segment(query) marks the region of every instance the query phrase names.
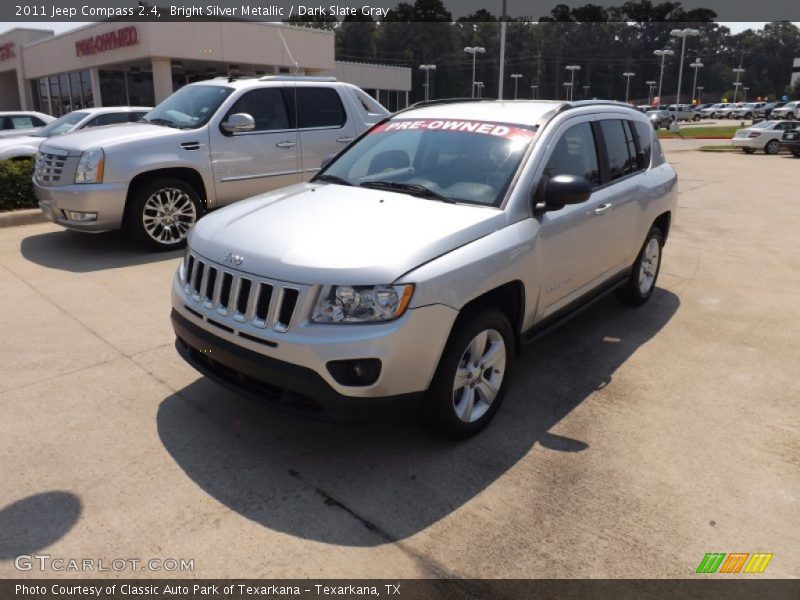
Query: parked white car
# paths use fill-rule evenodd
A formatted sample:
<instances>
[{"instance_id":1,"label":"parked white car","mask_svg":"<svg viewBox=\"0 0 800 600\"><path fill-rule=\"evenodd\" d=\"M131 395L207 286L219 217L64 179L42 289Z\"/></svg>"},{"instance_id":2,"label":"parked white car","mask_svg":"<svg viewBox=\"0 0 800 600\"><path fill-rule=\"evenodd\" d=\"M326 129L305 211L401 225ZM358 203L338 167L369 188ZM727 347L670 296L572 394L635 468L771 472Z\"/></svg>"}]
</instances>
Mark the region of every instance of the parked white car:
<instances>
[{"instance_id":1,"label":"parked white car","mask_svg":"<svg viewBox=\"0 0 800 600\"><path fill-rule=\"evenodd\" d=\"M781 120L781 121L772 120L770 121L761 121L746 128L737 130L731 141L732 146L740 148L746 153L751 154L758 150L762 150L767 154L777 154L780 150L780 142L785 131L795 129L800 126L800 121Z\"/></svg>"},{"instance_id":2,"label":"parked white car","mask_svg":"<svg viewBox=\"0 0 800 600\"><path fill-rule=\"evenodd\" d=\"M792 120L800 117L800 101L791 101L778 108L774 109L771 114L771 118L776 119L787 119Z\"/></svg>"},{"instance_id":3,"label":"parked white car","mask_svg":"<svg viewBox=\"0 0 800 600\"><path fill-rule=\"evenodd\" d=\"M32 158L36 155L42 142L46 139L85 129L97 127L137 121L150 111L151 107L104 107L82 109L74 111L52 121L46 126L27 134L4 139L0 139L0 160Z\"/></svg>"},{"instance_id":4,"label":"parked white car","mask_svg":"<svg viewBox=\"0 0 800 600\"><path fill-rule=\"evenodd\" d=\"M34 111L4 111L0 113L0 138L29 134L37 130L55 120L52 116L42 113Z\"/></svg>"}]
</instances>

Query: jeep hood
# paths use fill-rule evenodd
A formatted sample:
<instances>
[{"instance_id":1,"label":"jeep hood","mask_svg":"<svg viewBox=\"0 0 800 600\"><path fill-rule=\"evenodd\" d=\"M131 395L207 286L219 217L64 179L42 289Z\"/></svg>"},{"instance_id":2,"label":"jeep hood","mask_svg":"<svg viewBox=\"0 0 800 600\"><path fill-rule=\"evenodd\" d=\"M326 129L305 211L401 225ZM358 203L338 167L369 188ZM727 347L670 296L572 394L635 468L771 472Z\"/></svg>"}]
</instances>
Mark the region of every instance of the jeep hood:
<instances>
[{"instance_id":1,"label":"jeep hood","mask_svg":"<svg viewBox=\"0 0 800 600\"><path fill-rule=\"evenodd\" d=\"M135 141L145 141L152 142L159 138L173 136L180 136L189 132L189 130L180 130L169 127L144 123L127 123L87 129L54 137L48 138L44 145L54 148L68 150L71 155L78 155L88 149L98 147L107 150L117 145ZM198 133L192 129L195 139Z\"/></svg>"},{"instance_id":2,"label":"jeep hood","mask_svg":"<svg viewBox=\"0 0 800 600\"><path fill-rule=\"evenodd\" d=\"M256 275L301 284L340 284L363 285L392 283L405 273L445 253L484 236L505 225L507 214L495 208L446 203L399 193L329 184L300 184L242 201L208 215L200 220L190 234L189 245L192 250L212 261L225 265L225 257L232 253L244 259L237 269Z\"/></svg>"}]
</instances>

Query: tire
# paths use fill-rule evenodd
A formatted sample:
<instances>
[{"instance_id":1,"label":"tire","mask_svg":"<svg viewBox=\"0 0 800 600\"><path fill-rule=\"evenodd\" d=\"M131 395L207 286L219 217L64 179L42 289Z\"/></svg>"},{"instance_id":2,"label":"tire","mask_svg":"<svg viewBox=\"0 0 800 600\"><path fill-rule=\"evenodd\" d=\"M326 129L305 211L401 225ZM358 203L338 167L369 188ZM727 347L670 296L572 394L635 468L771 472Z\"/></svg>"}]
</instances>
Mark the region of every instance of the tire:
<instances>
[{"instance_id":1,"label":"tire","mask_svg":"<svg viewBox=\"0 0 800 600\"><path fill-rule=\"evenodd\" d=\"M698 115L694 115L692 119L693 122L699 122L701 119L702 118Z\"/></svg>"},{"instance_id":2,"label":"tire","mask_svg":"<svg viewBox=\"0 0 800 600\"><path fill-rule=\"evenodd\" d=\"M789 120L794 120L795 118L795 113L793 112L786 114L786 119Z\"/></svg>"},{"instance_id":3,"label":"tire","mask_svg":"<svg viewBox=\"0 0 800 600\"><path fill-rule=\"evenodd\" d=\"M791 151L792 155L796 158L800 158L800 149L791 149Z\"/></svg>"},{"instance_id":4,"label":"tire","mask_svg":"<svg viewBox=\"0 0 800 600\"><path fill-rule=\"evenodd\" d=\"M752 113L746 113L744 118L747 119L752 119L753 117Z\"/></svg>"},{"instance_id":5,"label":"tire","mask_svg":"<svg viewBox=\"0 0 800 600\"><path fill-rule=\"evenodd\" d=\"M185 246L188 231L202 215L202 205L197 192L191 185L179 179L165 178L154 180L138 187L133 193L126 211L126 227L131 235L138 241L151 249L164 251L178 249Z\"/></svg>"},{"instance_id":6,"label":"tire","mask_svg":"<svg viewBox=\"0 0 800 600\"><path fill-rule=\"evenodd\" d=\"M464 314L459 318L446 345L423 405L423 416L426 422L442 435L455 439L465 439L478 433L491 421L502 403L511 374L515 352L513 331L507 317L497 309L485 309L473 314ZM498 362L474 365L476 355L483 361L488 357Z\"/></svg>"},{"instance_id":7,"label":"tire","mask_svg":"<svg viewBox=\"0 0 800 600\"><path fill-rule=\"evenodd\" d=\"M633 306L643 305L650 297L655 287L660 268L663 245L663 233L656 227L652 227L648 233L632 268L631 274L622 287L617 289L616 296L622 303Z\"/></svg>"},{"instance_id":8,"label":"tire","mask_svg":"<svg viewBox=\"0 0 800 600\"><path fill-rule=\"evenodd\" d=\"M743 147L742 149L744 153L749 154L753 154L755 151L755 149L746 147Z\"/></svg>"},{"instance_id":9,"label":"tire","mask_svg":"<svg viewBox=\"0 0 800 600\"><path fill-rule=\"evenodd\" d=\"M780 142L774 139L769 141L766 145L764 149L765 154L772 155L778 154L780 150Z\"/></svg>"}]
</instances>

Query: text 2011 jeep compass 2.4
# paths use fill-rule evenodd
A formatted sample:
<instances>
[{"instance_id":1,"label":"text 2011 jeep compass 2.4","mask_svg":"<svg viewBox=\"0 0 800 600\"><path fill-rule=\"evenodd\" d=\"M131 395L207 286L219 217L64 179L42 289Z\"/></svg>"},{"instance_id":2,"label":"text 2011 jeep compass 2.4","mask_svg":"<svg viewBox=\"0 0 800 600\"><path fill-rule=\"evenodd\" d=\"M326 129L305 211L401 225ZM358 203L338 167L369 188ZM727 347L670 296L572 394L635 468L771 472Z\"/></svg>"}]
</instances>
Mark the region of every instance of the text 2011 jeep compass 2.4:
<instances>
[{"instance_id":1,"label":"text 2011 jeep compass 2.4","mask_svg":"<svg viewBox=\"0 0 800 600\"><path fill-rule=\"evenodd\" d=\"M513 358L520 344L584 303L612 289L628 304L642 304L652 295L676 202L677 180L645 116L619 103L481 102L429 103L397 114L372 128L310 181L243 201L203 218L190 233L187 253L174 278L172 319L180 354L200 371L233 388L310 410L344 417L382 404L422 399L423 413L446 434L462 438L480 430L495 414L508 386Z\"/></svg>"}]
</instances>

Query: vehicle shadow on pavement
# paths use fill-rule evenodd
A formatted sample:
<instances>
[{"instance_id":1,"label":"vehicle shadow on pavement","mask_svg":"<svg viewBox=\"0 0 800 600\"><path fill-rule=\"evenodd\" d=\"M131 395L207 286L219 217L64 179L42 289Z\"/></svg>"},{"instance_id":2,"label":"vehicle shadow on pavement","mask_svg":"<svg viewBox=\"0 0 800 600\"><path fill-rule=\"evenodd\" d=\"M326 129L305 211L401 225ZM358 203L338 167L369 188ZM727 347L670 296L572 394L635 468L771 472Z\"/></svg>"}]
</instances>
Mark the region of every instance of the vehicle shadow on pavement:
<instances>
[{"instance_id":1,"label":"vehicle shadow on pavement","mask_svg":"<svg viewBox=\"0 0 800 600\"><path fill-rule=\"evenodd\" d=\"M50 491L26 497L0 509L0 560L12 560L20 555L31 554L45 548L58 540L71 530L81 514L81 503L78 497L66 491Z\"/></svg>"},{"instance_id":2,"label":"vehicle shadow on pavement","mask_svg":"<svg viewBox=\"0 0 800 600\"><path fill-rule=\"evenodd\" d=\"M678 296L659 288L646 306L634 310L620 305L612 298L604 300L529 347L517 362L514 381L494 422L480 435L463 443L444 440L425 430L411 416L345 424L321 423L289 417L247 400L203 378L165 399L158 408L157 427L161 442L187 476L214 499L247 518L270 529L306 539L346 546L372 546L401 540L427 528L469 502L528 455L535 444L557 452L580 452L589 450L588 443L548 432L596 390L608 385L618 367L667 324L680 306ZM528 493L537 495L534 485Z\"/></svg>"},{"instance_id":3,"label":"vehicle shadow on pavement","mask_svg":"<svg viewBox=\"0 0 800 600\"><path fill-rule=\"evenodd\" d=\"M165 252L149 251L118 231L92 234L64 230L29 236L21 241L21 252L24 258L41 266L78 273L85 273L176 259L182 256L183 250L178 250Z\"/></svg>"}]
</instances>

